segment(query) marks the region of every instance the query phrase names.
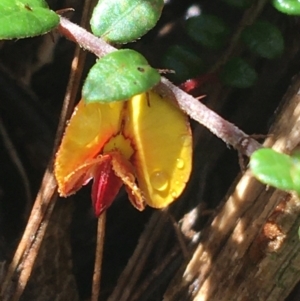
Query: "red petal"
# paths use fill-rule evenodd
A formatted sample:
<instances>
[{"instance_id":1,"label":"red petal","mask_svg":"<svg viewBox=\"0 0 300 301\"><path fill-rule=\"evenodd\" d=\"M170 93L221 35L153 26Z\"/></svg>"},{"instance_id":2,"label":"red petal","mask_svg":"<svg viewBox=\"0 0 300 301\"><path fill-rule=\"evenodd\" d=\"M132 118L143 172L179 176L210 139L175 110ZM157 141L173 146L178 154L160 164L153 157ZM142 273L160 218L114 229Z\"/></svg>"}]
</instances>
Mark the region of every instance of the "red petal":
<instances>
[{"instance_id":1,"label":"red petal","mask_svg":"<svg viewBox=\"0 0 300 301\"><path fill-rule=\"evenodd\" d=\"M98 165L96 167L93 173L94 175L94 180L92 188L92 201L96 218L105 210L110 206L118 193L123 183L122 183L121 179L116 176L112 168L111 161L112 163L112 157L109 155L105 155L102 162Z\"/></svg>"},{"instance_id":2,"label":"red petal","mask_svg":"<svg viewBox=\"0 0 300 301\"><path fill-rule=\"evenodd\" d=\"M189 79L180 85L180 88L186 92L193 95L199 95L199 91L201 94L201 89L207 84L213 84L217 82L218 82L218 75L215 73L206 73L208 74L204 74L196 78L190 79Z\"/></svg>"}]
</instances>

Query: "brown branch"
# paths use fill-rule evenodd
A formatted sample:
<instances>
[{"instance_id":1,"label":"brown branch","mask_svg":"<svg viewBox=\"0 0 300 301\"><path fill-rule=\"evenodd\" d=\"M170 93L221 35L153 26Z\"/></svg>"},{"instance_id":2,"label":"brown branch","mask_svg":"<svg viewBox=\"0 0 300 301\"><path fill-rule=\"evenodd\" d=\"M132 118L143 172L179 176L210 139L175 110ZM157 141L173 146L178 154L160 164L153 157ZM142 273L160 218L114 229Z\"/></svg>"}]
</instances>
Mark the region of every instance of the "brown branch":
<instances>
[{"instance_id":1,"label":"brown branch","mask_svg":"<svg viewBox=\"0 0 300 301\"><path fill-rule=\"evenodd\" d=\"M50 216L54 207L57 196L57 192L56 182L51 171L47 170L44 176L40 190L36 199L26 228L9 268L1 286L1 291L0 300L5 301L14 301L19 299L24 290L29 277L43 237L49 221Z\"/></svg>"},{"instance_id":2,"label":"brown branch","mask_svg":"<svg viewBox=\"0 0 300 301\"><path fill-rule=\"evenodd\" d=\"M105 233L106 217L106 211L99 216L98 221L97 234L97 238L95 254L94 273L93 275L91 301L98 301L100 293L101 276L102 268L103 250Z\"/></svg>"},{"instance_id":3,"label":"brown branch","mask_svg":"<svg viewBox=\"0 0 300 301\"><path fill-rule=\"evenodd\" d=\"M57 199L57 184L52 170L53 164L53 156L49 162L48 167L44 175L40 189L34 204L25 230L11 263L0 287L0 301L18 301L26 286L30 276L38 253ZM64 129L66 123L73 109L75 100L77 94L85 57L85 53L77 46L75 51L74 58L72 63L70 76L58 127L54 149L54 153L59 145ZM82 19L81 25L85 26L87 22L90 9L91 1L86 1Z\"/></svg>"}]
</instances>

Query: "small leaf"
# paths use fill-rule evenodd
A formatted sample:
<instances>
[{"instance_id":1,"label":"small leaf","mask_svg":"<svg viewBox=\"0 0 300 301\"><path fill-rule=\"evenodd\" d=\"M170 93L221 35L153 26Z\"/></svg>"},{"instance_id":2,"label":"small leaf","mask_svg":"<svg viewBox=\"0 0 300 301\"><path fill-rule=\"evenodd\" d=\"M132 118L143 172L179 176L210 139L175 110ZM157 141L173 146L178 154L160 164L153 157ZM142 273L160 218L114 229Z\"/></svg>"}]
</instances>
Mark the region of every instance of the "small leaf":
<instances>
[{"instance_id":1,"label":"small leaf","mask_svg":"<svg viewBox=\"0 0 300 301\"><path fill-rule=\"evenodd\" d=\"M298 0L273 0L272 3L275 8L279 11L286 14L291 15L300 15L300 1Z\"/></svg>"},{"instance_id":2,"label":"small leaf","mask_svg":"<svg viewBox=\"0 0 300 301\"><path fill-rule=\"evenodd\" d=\"M292 161L291 175L293 182L294 185L293 190L295 190L300 196L300 162L299 153L295 154L294 154L290 157Z\"/></svg>"},{"instance_id":3,"label":"small leaf","mask_svg":"<svg viewBox=\"0 0 300 301\"><path fill-rule=\"evenodd\" d=\"M54 12L50 10L44 0L1 0L0 7L0 39L6 39L23 38L30 37L43 34L51 30L57 26L59 22L59 16Z\"/></svg>"},{"instance_id":4,"label":"small leaf","mask_svg":"<svg viewBox=\"0 0 300 301\"><path fill-rule=\"evenodd\" d=\"M160 76L157 70L151 67L143 56L137 52L129 49L123 49L109 54L98 60L96 64L91 68L83 87L82 94L86 103L95 102L108 102L122 100L126 100L134 95L147 91L159 82Z\"/></svg>"},{"instance_id":5,"label":"small leaf","mask_svg":"<svg viewBox=\"0 0 300 301\"><path fill-rule=\"evenodd\" d=\"M91 27L92 31L95 35L100 36L106 41L116 43L126 43L138 39L155 26L155 25L160 17L164 4L164 0L128 0L124 1L116 0L104 0L99 1L93 12L91 20Z\"/></svg>"},{"instance_id":6,"label":"small leaf","mask_svg":"<svg viewBox=\"0 0 300 301\"><path fill-rule=\"evenodd\" d=\"M283 53L284 47L284 40L282 35L279 29L274 25L268 21L258 20L252 25L246 28L245 29L242 34L242 39L247 46L251 51L264 58L271 59L278 57Z\"/></svg>"},{"instance_id":7,"label":"small leaf","mask_svg":"<svg viewBox=\"0 0 300 301\"><path fill-rule=\"evenodd\" d=\"M224 46L226 40L228 36L230 31L228 26L219 18L213 15L208 15L202 14L199 16L189 18L186 22L186 29L187 33L191 38L205 47L212 49L219 49Z\"/></svg>"},{"instance_id":8,"label":"small leaf","mask_svg":"<svg viewBox=\"0 0 300 301\"><path fill-rule=\"evenodd\" d=\"M293 160L289 155L283 154L277 152L271 149L266 148L258 150L252 154L250 161L250 166L253 173L258 180L265 184L273 186L283 190L296 190L295 187L293 178L291 174L291 171L294 165Z\"/></svg>"},{"instance_id":9,"label":"small leaf","mask_svg":"<svg viewBox=\"0 0 300 301\"><path fill-rule=\"evenodd\" d=\"M257 74L255 70L244 60L241 58L233 58L225 64L221 73L221 80L222 80L224 84L237 88L247 88L252 86L256 80L257 78Z\"/></svg>"}]
</instances>

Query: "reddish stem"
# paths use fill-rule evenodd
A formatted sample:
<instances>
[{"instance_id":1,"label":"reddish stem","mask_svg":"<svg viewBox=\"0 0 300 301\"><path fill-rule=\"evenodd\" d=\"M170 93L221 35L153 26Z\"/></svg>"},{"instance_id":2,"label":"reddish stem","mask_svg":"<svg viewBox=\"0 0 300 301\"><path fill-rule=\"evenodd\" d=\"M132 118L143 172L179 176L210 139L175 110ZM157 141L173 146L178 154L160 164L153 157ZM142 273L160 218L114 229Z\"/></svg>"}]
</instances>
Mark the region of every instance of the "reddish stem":
<instances>
[{"instance_id":1,"label":"reddish stem","mask_svg":"<svg viewBox=\"0 0 300 301\"><path fill-rule=\"evenodd\" d=\"M257 149L262 146L257 141L250 137L233 124L224 119L193 97L180 89L174 85L164 77L162 77L160 83L155 88L156 91L175 100L180 108L192 118L210 130L214 134L226 143L239 151L244 155L249 156ZM101 39L96 37L79 26L73 23L64 17L60 17L60 23L58 29L60 33L70 40L78 44L83 48L95 54L96 56L101 57L109 53L118 50L111 46Z\"/></svg>"}]
</instances>

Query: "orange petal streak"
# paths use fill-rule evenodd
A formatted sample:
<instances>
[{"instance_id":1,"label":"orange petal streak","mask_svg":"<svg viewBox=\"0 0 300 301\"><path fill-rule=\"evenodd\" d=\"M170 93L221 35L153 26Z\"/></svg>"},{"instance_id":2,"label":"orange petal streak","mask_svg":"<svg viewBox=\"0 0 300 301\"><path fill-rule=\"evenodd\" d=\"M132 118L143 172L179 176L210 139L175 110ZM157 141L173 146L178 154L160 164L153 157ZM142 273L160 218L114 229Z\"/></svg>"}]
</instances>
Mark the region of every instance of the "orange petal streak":
<instances>
[{"instance_id":1,"label":"orange petal streak","mask_svg":"<svg viewBox=\"0 0 300 301\"><path fill-rule=\"evenodd\" d=\"M66 196L78 190L80 181L76 181L76 187L72 188L74 179L83 177L86 181L88 177L87 171L91 163L91 162L99 153L108 139L119 132L121 121L121 113L123 109L123 102L118 102L109 104L91 103L86 105L82 99L75 109L67 127L59 149L56 156L54 172L58 183L60 196Z\"/></svg>"},{"instance_id":2,"label":"orange petal streak","mask_svg":"<svg viewBox=\"0 0 300 301\"><path fill-rule=\"evenodd\" d=\"M84 164L81 165L68 175L65 179L64 192L65 190L66 195L69 195L74 193L82 187L82 186L87 184L94 176L95 171L102 162L106 159L105 157L100 155L96 158L87 160Z\"/></svg>"},{"instance_id":3,"label":"orange petal streak","mask_svg":"<svg viewBox=\"0 0 300 301\"><path fill-rule=\"evenodd\" d=\"M129 199L134 207L141 211L144 210L145 206L145 199L142 192L136 183L134 169L130 162L127 160L125 158L120 152L111 152L112 156L112 167L115 173L122 181L128 194Z\"/></svg>"}]
</instances>

